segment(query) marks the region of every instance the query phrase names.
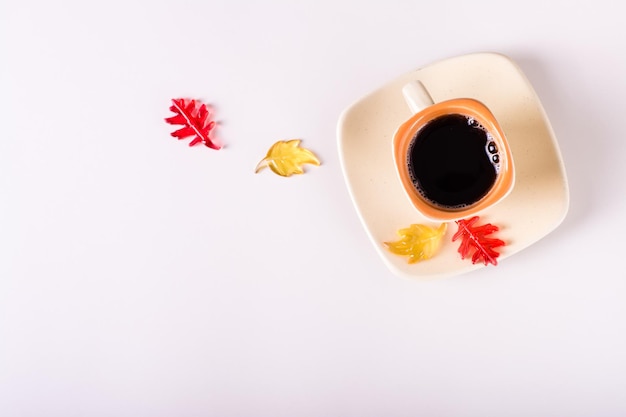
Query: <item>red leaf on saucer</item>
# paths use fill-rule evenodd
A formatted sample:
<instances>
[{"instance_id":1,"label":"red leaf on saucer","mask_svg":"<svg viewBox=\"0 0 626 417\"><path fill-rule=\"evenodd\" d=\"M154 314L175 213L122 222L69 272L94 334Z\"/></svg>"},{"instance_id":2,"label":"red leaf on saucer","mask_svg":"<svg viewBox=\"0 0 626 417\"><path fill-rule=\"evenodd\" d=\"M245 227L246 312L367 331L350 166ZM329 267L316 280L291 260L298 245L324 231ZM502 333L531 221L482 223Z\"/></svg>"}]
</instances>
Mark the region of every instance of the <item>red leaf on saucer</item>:
<instances>
[{"instance_id":1,"label":"red leaf on saucer","mask_svg":"<svg viewBox=\"0 0 626 417\"><path fill-rule=\"evenodd\" d=\"M182 125L183 127L171 133L172 136L180 140L189 137L193 137L188 146L193 146L201 142L208 147L218 150L221 146L218 141L210 137L210 133L217 123L210 119L210 114L207 105L193 99L180 99L172 99L172 103L170 110L176 114L165 119L166 122L173 125Z\"/></svg>"},{"instance_id":2,"label":"red leaf on saucer","mask_svg":"<svg viewBox=\"0 0 626 417\"><path fill-rule=\"evenodd\" d=\"M499 239L485 237L492 233L498 231L498 227L489 223L481 226L475 226L475 223L479 220L479 216L474 216L467 220L462 219L455 222L458 226L458 230L452 238L452 242L460 238L462 239L458 251L462 259L465 259L471 255L472 263L482 262L486 265L490 263L497 266L497 259L500 254L493 249L506 245L505 242Z\"/></svg>"}]
</instances>

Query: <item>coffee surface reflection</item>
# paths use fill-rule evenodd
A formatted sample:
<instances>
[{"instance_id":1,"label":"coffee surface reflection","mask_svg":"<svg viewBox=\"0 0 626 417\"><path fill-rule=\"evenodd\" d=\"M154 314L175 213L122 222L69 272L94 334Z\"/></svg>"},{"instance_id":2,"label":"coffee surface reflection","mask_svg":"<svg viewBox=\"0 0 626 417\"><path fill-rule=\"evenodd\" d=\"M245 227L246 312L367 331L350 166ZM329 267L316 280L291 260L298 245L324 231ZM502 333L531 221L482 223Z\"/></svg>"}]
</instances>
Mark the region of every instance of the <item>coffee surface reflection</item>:
<instances>
[{"instance_id":1,"label":"coffee surface reflection","mask_svg":"<svg viewBox=\"0 0 626 417\"><path fill-rule=\"evenodd\" d=\"M433 205L449 210L463 209L476 203L488 193L495 183L500 167L500 161L497 146L491 134L473 118L460 114L447 114L431 120L418 131L410 143L407 155L407 162L411 179L418 193Z\"/></svg>"}]
</instances>

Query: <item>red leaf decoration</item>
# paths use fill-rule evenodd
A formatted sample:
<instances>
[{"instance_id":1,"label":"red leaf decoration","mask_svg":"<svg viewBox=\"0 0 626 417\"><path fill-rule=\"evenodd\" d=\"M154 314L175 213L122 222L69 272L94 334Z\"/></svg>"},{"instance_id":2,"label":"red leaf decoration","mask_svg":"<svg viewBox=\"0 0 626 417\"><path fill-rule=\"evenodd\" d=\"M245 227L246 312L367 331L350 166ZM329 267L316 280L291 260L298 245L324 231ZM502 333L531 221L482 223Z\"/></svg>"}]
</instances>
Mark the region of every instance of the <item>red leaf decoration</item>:
<instances>
[{"instance_id":1,"label":"red leaf decoration","mask_svg":"<svg viewBox=\"0 0 626 417\"><path fill-rule=\"evenodd\" d=\"M181 99L173 99L170 109L175 115L164 120L171 125L182 125L183 127L171 133L172 136L180 140L189 137L193 137L188 146L193 146L201 142L208 147L218 150L222 147L218 141L210 137L210 133L217 123L210 119L210 113L206 105L193 99Z\"/></svg>"},{"instance_id":2,"label":"red leaf decoration","mask_svg":"<svg viewBox=\"0 0 626 417\"><path fill-rule=\"evenodd\" d=\"M479 219L478 215L466 220L457 220L458 230L452 238L452 242L460 238L462 239L458 251L463 260L471 255L472 263L482 262L486 265L490 263L497 266L497 258L500 254L493 249L504 246L505 242L499 239L485 237L500 229L496 226L488 223L480 226L473 226Z\"/></svg>"}]
</instances>

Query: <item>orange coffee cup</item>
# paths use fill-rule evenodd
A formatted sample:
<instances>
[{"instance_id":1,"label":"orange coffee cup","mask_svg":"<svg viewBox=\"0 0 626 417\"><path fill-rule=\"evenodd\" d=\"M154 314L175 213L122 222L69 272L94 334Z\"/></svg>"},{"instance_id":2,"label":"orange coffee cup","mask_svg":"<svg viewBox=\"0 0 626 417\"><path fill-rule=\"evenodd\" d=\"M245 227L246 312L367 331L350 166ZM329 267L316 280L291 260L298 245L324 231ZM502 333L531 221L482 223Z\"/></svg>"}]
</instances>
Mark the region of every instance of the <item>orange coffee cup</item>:
<instances>
[{"instance_id":1,"label":"orange coffee cup","mask_svg":"<svg viewBox=\"0 0 626 417\"><path fill-rule=\"evenodd\" d=\"M406 84L402 91L406 101L414 114L396 130L393 141L393 154L398 176L411 203L428 220L440 222L454 221L472 216L494 205L506 197L513 189L515 177L512 155L505 135L491 111L480 101L469 98L460 98L443 101L435 104L420 80Z\"/></svg>"}]
</instances>

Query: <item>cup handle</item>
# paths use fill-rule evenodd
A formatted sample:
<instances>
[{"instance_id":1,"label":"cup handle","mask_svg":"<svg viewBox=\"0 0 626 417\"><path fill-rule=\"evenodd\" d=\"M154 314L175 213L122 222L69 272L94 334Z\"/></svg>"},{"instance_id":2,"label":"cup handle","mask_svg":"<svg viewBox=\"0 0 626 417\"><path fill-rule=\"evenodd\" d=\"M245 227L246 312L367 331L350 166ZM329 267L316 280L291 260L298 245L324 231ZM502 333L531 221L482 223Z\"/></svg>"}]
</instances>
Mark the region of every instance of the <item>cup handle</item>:
<instances>
[{"instance_id":1,"label":"cup handle","mask_svg":"<svg viewBox=\"0 0 626 417\"><path fill-rule=\"evenodd\" d=\"M405 85L402 89L402 92L406 102L409 107L414 114L419 112L430 105L435 104L432 98L421 81L415 80Z\"/></svg>"}]
</instances>

